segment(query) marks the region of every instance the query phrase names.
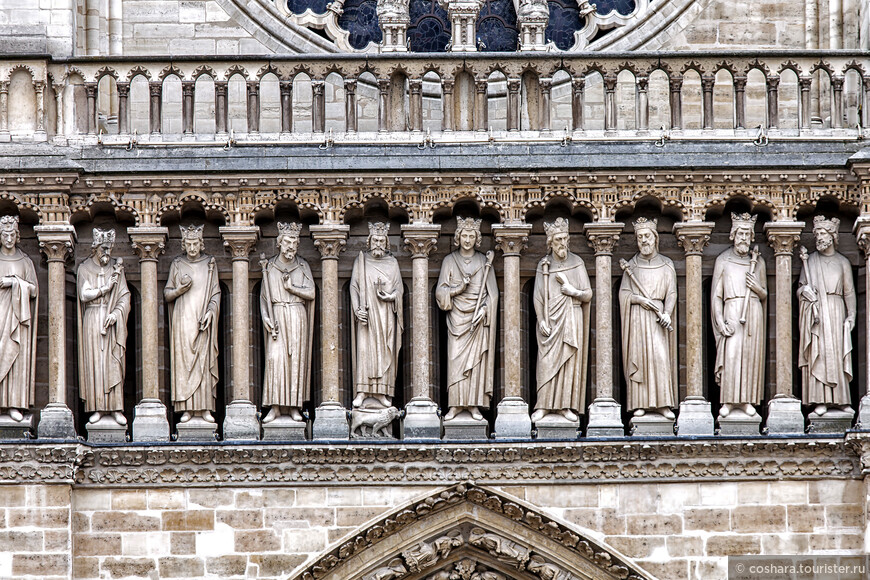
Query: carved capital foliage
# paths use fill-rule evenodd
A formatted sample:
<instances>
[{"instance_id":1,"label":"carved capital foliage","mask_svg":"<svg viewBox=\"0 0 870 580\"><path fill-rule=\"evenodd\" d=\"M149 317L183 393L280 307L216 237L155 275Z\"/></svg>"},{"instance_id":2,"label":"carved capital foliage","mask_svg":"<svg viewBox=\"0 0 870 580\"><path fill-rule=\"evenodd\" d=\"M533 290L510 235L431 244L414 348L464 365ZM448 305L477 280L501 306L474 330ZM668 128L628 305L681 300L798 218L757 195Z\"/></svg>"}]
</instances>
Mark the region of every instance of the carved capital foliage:
<instances>
[{"instance_id":1,"label":"carved capital foliage","mask_svg":"<svg viewBox=\"0 0 870 580\"><path fill-rule=\"evenodd\" d=\"M624 229L624 223L591 223L585 225L584 230L589 246L595 251L596 255L611 255L618 242L620 234Z\"/></svg>"},{"instance_id":2,"label":"carved capital foliage","mask_svg":"<svg viewBox=\"0 0 870 580\"><path fill-rule=\"evenodd\" d=\"M229 226L219 228L219 231L224 241L224 246L230 253L234 260L246 260L256 245L259 238L259 226Z\"/></svg>"},{"instance_id":3,"label":"carved capital foliage","mask_svg":"<svg viewBox=\"0 0 870 580\"><path fill-rule=\"evenodd\" d=\"M506 256L518 256L528 247L528 238L532 228L531 224L506 225L498 224L492 227L495 245Z\"/></svg>"},{"instance_id":4,"label":"carved capital foliage","mask_svg":"<svg viewBox=\"0 0 870 580\"><path fill-rule=\"evenodd\" d=\"M156 261L165 250L165 246L168 235L168 228L162 227L138 227L127 229L134 251L139 257L141 261Z\"/></svg>"},{"instance_id":5,"label":"carved capital foliage","mask_svg":"<svg viewBox=\"0 0 870 580\"><path fill-rule=\"evenodd\" d=\"M73 227L64 225L52 226L34 226L39 242L39 248L45 255L48 262L64 262L73 254L75 239L75 231Z\"/></svg>"},{"instance_id":6,"label":"carved capital foliage","mask_svg":"<svg viewBox=\"0 0 870 580\"><path fill-rule=\"evenodd\" d=\"M345 225L316 225L310 227L311 236L314 240L314 245L320 252L323 260L333 259L337 260L340 254L345 248L349 231L349 226Z\"/></svg>"},{"instance_id":7,"label":"carved capital foliage","mask_svg":"<svg viewBox=\"0 0 870 580\"><path fill-rule=\"evenodd\" d=\"M432 251L436 249L441 229L441 225L427 224L410 224L401 226L405 249L411 254L412 258L428 258Z\"/></svg>"},{"instance_id":8,"label":"carved capital foliage","mask_svg":"<svg viewBox=\"0 0 870 580\"><path fill-rule=\"evenodd\" d=\"M864 253L866 259L870 259L870 216L860 216L856 222L854 228L854 232L856 237L856 241L858 246Z\"/></svg>"},{"instance_id":9,"label":"carved capital foliage","mask_svg":"<svg viewBox=\"0 0 870 580\"><path fill-rule=\"evenodd\" d=\"M674 233L680 246L684 249L686 255L702 255L704 249L708 243L715 224L711 222L683 222L674 225Z\"/></svg>"},{"instance_id":10,"label":"carved capital foliage","mask_svg":"<svg viewBox=\"0 0 870 580\"><path fill-rule=\"evenodd\" d=\"M777 256L784 255L792 255L795 245L799 242L801 234L804 228L804 222L774 222L765 224L764 228L767 236L769 244Z\"/></svg>"}]
</instances>

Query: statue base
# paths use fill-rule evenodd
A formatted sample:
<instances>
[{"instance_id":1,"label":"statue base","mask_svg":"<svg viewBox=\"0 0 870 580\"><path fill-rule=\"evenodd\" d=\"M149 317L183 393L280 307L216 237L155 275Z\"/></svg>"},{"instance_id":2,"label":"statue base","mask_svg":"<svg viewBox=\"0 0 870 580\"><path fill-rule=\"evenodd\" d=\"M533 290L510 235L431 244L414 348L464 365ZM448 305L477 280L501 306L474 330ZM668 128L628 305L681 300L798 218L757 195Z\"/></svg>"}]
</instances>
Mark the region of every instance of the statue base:
<instances>
[{"instance_id":1,"label":"statue base","mask_svg":"<svg viewBox=\"0 0 870 580\"><path fill-rule=\"evenodd\" d=\"M430 399L426 397L414 397L406 405L403 427L403 438L407 440L440 440L442 429L438 406Z\"/></svg>"},{"instance_id":2,"label":"statue base","mask_svg":"<svg viewBox=\"0 0 870 580\"><path fill-rule=\"evenodd\" d=\"M722 436L759 436L762 420L760 414L750 415L739 409L734 409L725 417L718 417L719 430L718 434Z\"/></svg>"},{"instance_id":3,"label":"statue base","mask_svg":"<svg viewBox=\"0 0 870 580\"><path fill-rule=\"evenodd\" d=\"M870 431L870 395L864 395L860 402L857 420L855 425L855 429L865 431Z\"/></svg>"},{"instance_id":4,"label":"statue base","mask_svg":"<svg viewBox=\"0 0 870 580\"><path fill-rule=\"evenodd\" d=\"M768 402L768 413L766 425L766 433L770 435L779 434L804 434L804 418L801 407L801 401L791 396L779 394Z\"/></svg>"},{"instance_id":5,"label":"statue base","mask_svg":"<svg viewBox=\"0 0 870 580\"><path fill-rule=\"evenodd\" d=\"M629 427L631 435L636 437L649 436L675 436L674 430L675 420L667 418L657 413L648 413L639 417L633 416L629 423Z\"/></svg>"},{"instance_id":6,"label":"statue base","mask_svg":"<svg viewBox=\"0 0 870 580\"><path fill-rule=\"evenodd\" d=\"M468 411L463 411L452 419L443 421L445 440L484 440L488 438L487 435L488 424L485 419L475 420Z\"/></svg>"},{"instance_id":7,"label":"statue base","mask_svg":"<svg viewBox=\"0 0 870 580\"><path fill-rule=\"evenodd\" d=\"M135 408L132 429L133 441L138 442L165 442L170 440L170 429L166 409L162 402L156 399L143 399Z\"/></svg>"},{"instance_id":8,"label":"statue base","mask_svg":"<svg viewBox=\"0 0 870 580\"><path fill-rule=\"evenodd\" d=\"M677 435L682 437L687 436L707 436L712 437L714 433L714 421L711 410L711 404L702 397L691 396L686 398L680 403L679 414L677 420Z\"/></svg>"},{"instance_id":9,"label":"statue base","mask_svg":"<svg viewBox=\"0 0 870 580\"><path fill-rule=\"evenodd\" d=\"M93 423L87 422L86 427L88 435L88 440L90 443L103 444L126 443L127 439L127 425L121 425L117 423L110 413L105 413L97 422Z\"/></svg>"},{"instance_id":10,"label":"statue base","mask_svg":"<svg viewBox=\"0 0 870 580\"><path fill-rule=\"evenodd\" d=\"M339 403L335 401L322 402L317 408L313 425L313 440L349 440L349 426L347 414L347 410Z\"/></svg>"},{"instance_id":11,"label":"statue base","mask_svg":"<svg viewBox=\"0 0 870 580\"><path fill-rule=\"evenodd\" d=\"M595 400L588 409L588 421L586 433L586 438L597 438L624 437L625 433L622 422L621 405L611 398L601 398Z\"/></svg>"},{"instance_id":12,"label":"statue base","mask_svg":"<svg viewBox=\"0 0 870 580\"><path fill-rule=\"evenodd\" d=\"M34 424L34 414L26 413L21 421L16 421L7 415L0 416L0 441L11 440L32 439L32 431Z\"/></svg>"},{"instance_id":13,"label":"statue base","mask_svg":"<svg viewBox=\"0 0 870 580\"><path fill-rule=\"evenodd\" d=\"M825 414L819 415L814 412L808 414L809 425L807 432L813 434L843 434L851 428L855 414L854 410L829 409Z\"/></svg>"},{"instance_id":14,"label":"statue base","mask_svg":"<svg viewBox=\"0 0 870 580\"><path fill-rule=\"evenodd\" d=\"M178 423L176 426L177 435L176 440L180 442L213 442L217 440L217 424L206 421L200 417L192 417L189 421L182 423Z\"/></svg>"},{"instance_id":15,"label":"statue base","mask_svg":"<svg viewBox=\"0 0 870 580\"><path fill-rule=\"evenodd\" d=\"M251 402L243 400L239 400L231 402L226 408L226 414L223 426L223 437L225 441L256 441L260 439L260 426L257 416L257 409Z\"/></svg>"},{"instance_id":16,"label":"statue base","mask_svg":"<svg viewBox=\"0 0 870 580\"><path fill-rule=\"evenodd\" d=\"M496 439L531 439L531 435L532 425L530 417L528 404L520 397L504 397L497 406L496 416L494 428L494 434Z\"/></svg>"},{"instance_id":17,"label":"statue base","mask_svg":"<svg viewBox=\"0 0 870 580\"><path fill-rule=\"evenodd\" d=\"M295 441L307 439L308 431L308 423L305 421L297 421L288 416L282 415L267 423L263 423L263 441Z\"/></svg>"},{"instance_id":18,"label":"statue base","mask_svg":"<svg viewBox=\"0 0 870 580\"><path fill-rule=\"evenodd\" d=\"M556 413L550 413L535 423L538 440L578 440L580 421L570 421L560 414Z\"/></svg>"},{"instance_id":19,"label":"statue base","mask_svg":"<svg viewBox=\"0 0 870 580\"><path fill-rule=\"evenodd\" d=\"M42 439L76 439L77 435L75 430L73 412L62 403L49 403L41 412L40 418L37 429L37 438Z\"/></svg>"},{"instance_id":20,"label":"statue base","mask_svg":"<svg viewBox=\"0 0 870 580\"><path fill-rule=\"evenodd\" d=\"M368 439L372 440L395 439L393 432L393 421L401 416L401 412L394 406L386 407L376 406L374 407L363 406L351 410L350 438L355 439Z\"/></svg>"}]
</instances>

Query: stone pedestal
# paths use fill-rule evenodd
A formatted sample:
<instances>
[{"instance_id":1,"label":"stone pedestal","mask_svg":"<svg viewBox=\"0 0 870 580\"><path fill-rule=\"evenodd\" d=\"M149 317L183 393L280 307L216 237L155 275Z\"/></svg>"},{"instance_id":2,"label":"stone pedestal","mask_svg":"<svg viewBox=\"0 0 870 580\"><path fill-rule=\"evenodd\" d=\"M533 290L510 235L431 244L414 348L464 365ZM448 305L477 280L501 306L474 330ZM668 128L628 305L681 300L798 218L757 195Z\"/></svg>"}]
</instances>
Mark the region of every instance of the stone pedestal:
<instances>
[{"instance_id":1,"label":"stone pedestal","mask_svg":"<svg viewBox=\"0 0 870 580\"><path fill-rule=\"evenodd\" d=\"M339 403L335 401L327 401L317 407L313 424L313 439L318 440L345 440L349 439L349 426L347 414L347 410Z\"/></svg>"},{"instance_id":2,"label":"stone pedestal","mask_svg":"<svg viewBox=\"0 0 870 580\"><path fill-rule=\"evenodd\" d=\"M39 439L76 439L76 435L74 423L73 412L62 403L49 403L41 412L37 435Z\"/></svg>"},{"instance_id":3,"label":"stone pedestal","mask_svg":"<svg viewBox=\"0 0 870 580\"><path fill-rule=\"evenodd\" d=\"M773 435L778 434L804 434L804 418L802 412L800 400L787 395L776 395L768 404L768 413L766 427L767 434Z\"/></svg>"},{"instance_id":4,"label":"stone pedestal","mask_svg":"<svg viewBox=\"0 0 870 580\"><path fill-rule=\"evenodd\" d=\"M182 442L213 442L217 440L217 424L206 421L200 417L192 417L189 421L176 424L177 436L177 441Z\"/></svg>"},{"instance_id":5,"label":"stone pedestal","mask_svg":"<svg viewBox=\"0 0 870 580\"><path fill-rule=\"evenodd\" d=\"M741 410L734 409L725 417L718 417L719 435L724 436L759 436L762 419L759 414L752 415L748 415Z\"/></svg>"},{"instance_id":6,"label":"stone pedestal","mask_svg":"<svg viewBox=\"0 0 870 580\"><path fill-rule=\"evenodd\" d=\"M255 441L260 439L260 426L257 416L257 409L251 402L243 400L235 400L226 407L226 414L223 427L223 438L227 441L238 440Z\"/></svg>"},{"instance_id":7,"label":"stone pedestal","mask_svg":"<svg viewBox=\"0 0 870 580\"><path fill-rule=\"evenodd\" d=\"M289 417L282 415L270 422L262 425L264 441L292 441L303 440L307 439L308 425L307 421L296 421Z\"/></svg>"},{"instance_id":8,"label":"stone pedestal","mask_svg":"<svg viewBox=\"0 0 870 580\"><path fill-rule=\"evenodd\" d=\"M622 422L621 408L620 404L613 399L609 398L599 398L594 401L588 409L588 421L586 435L587 438L623 437L625 434Z\"/></svg>"},{"instance_id":9,"label":"stone pedestal","mask_svg":"<svg viewBox=\"0 0 870 580\"><path fill-rule=\"evenodd\" d=\"M528 404L520 397L504 397L497 407L497 412L494 429L494 434L497 439L530 439L532 426L530 417Z\"/></svg>"},{"instance_id":10,"label":"stone pedestal","mask_svg":"<svg viewBox=\"0 0 870 580\"><path fill-rule=\"evenodd\" d=\"M448 421L443 422L445 440L483 440L487 439L487 431L488 425L485 419L476 420L471 417L469 413L463 412L456 417Z\"/></svg>"},{"instance_id":11,"label":"stone pedestal","mask_svg":"<svg viewBox=\"0 0 870 580\"><path fill-rule=\"evenodd\" d=\"M163 403L156 399L143 399L135 408L135 414L132 426L133 437L133 441L138 442L164 442L170 440L170 430L166 408Z\"/></svg>"},{"instance_id":12,"label":"stone pedestal","mask_svg":"<svg viewBox=\"0 0 870 580\"><path fill-rule=\"evenodd\" d=\"M683 400L680 404L679 414L677 420L677 436L713 436L714 432L714 422L711 410L711 404L702 397L698 396L690 396Z\"/></svg>"},{"instance_id":13,"label":"stone pedestal","mask_svg":"<svg viewBox=\"0 0 870 580\"><path fill-rule=\"evenodd\" d=\"M550 413L535 423L538 440L577 440L579 433L580 421L570 421L560 414Z\"/></svg>"},{"instance_id":14,"label":"stone pedestal","mask_svg":"<svg viewBox=\"0 0 870 580\"><path fill-rule=\"evenodd\" d=\"M127 440L127 425L121 425L116 422L111 414L105 414L95 423L87 423L86 427L89 442L99 444L108 444L125 443Z\"/></svg>"},{"instance_id":15,"label":"stone pedestal","mask_svg":"<svg viewBox=\"0 0 870 580\"><path fill-rule=\"evenodd\" d=\"M11 440L32 439L32 430L34 426L34 416L31 414L24 414L22 421L16 421L7 415L0 416L0 441Z\"/></svg>"},{"instance_id":16,"label":"stone pedestal","mask_svg":"<svg viewBox=\"0 0 870 580\"><path fill-rule=\"evenodd\" d=\"M640 417L632 417L629 422L630 432L632 436L675 436L674 429L675 420L666 418L657 414L647 414Z\"/></svg>"},{"instance_id":17,"label":"stone pedestal","mask_svg":"<svg viewBox=\"0 0 870 580\"><path fill-rule=\"evenodd\" d=\"M400 412L396 407L379 408L364 407L352 409L351 414L350 437L354 439L395 439L393 432L393 421L400 417Z\"/></svg>"},{"instance_id":18,"label":"stone pedestal","mask_svg":"<svg viewBox=\"0 0 870 580\"><path fill-rule=\"evenodd\" d=\"M870 395L865 395L860 401L858 414L855 428L859 430L866 430L870 431Z\"/></svg>"},{"instance_id":19,"label":"stone pedestal","mask_svg":"<svg viewBox=\"0 0 870 580\"><path fill-rule=\"evenodd\" d=\"M835 409L829 409L825 414L819 415L814 412L808 414L809 425L807 432L811 434L844 434L846 430L851 428L855 413L852 409L845 410Z\"/></svg>"},{"instance_id":20,"label":"stone pedestal","mask_svg":"<svg viewBox=\"0 0 870 580\"><path fill-rule=\"evenodd\" d=\"M441 420L438 407L432 400L425 397L413 397L406 406L406 413L403 426L405 440L441 440Z\"/></svg>"}]
</instances>

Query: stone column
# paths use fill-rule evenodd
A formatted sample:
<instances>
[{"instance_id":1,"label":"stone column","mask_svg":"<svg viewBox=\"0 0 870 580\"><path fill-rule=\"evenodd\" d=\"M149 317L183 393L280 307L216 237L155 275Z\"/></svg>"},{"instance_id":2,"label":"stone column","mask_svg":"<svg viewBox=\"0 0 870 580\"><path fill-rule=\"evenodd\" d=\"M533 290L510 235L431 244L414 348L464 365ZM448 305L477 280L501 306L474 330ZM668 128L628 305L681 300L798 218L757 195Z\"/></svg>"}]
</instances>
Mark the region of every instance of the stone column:
<instances>
[{"instance_id":1,"label":"stone column","mask_svg":"<svg viewBox=\"0 0 870 580\"><path fill-rule=\"evenodd\" d=\"M251 294L249 287L249 266L248 257L259 239L259 226L227 226L218 229L224 240L224 245L232 255L233 278L232 289L232 386L232 402L227 406L223 430L224 440L260 440L260 425L257 419L257 407L251 402L250 349L250 326Z\"/></svg>"},{"instance_id":2,"label":"stone column","mask_svg":"<svg viewBox=\"0 0 870 580\"><path fill-rule=\"evenodd\" d=\"M412 257L412 318L410 322L412 341L413 398L406 404L406 416L404 420L404 438L438 440L441 436L441 421L438 407L431 398L432 389L431 372L431 340L429 277L429 255L436 249L441 229L440 225L421 223L414 223L401 226L405 247Z\"/></svg>"},{"instance_id":3,"label":"stone column","mask_svg":"<svg viewBox=\"0 0 870 580\"><path fill-rule=\"evenodd\" d=\"M865 261L865 371L865 394L860 400L856 422L856 428L870 430L870 313L870 292L870 215L862 215L856 221L854 229L858 245L864 253Z\"/></svg>"},{"instance_id":4,"label":"stone column","mask_svg":"<svg viewBox=\"0 0 870 580\"><path fill-rule=\"evenodd\" d=\"M794 297L792 291L792 272L793 250L804 227L804 222L783 222L768 222L764 228L770 246L775 250L776 270L776 288L774 297L776 306L775 322L776 334L776 394L768 404L767 430L770 434L793 433L804 433L804 419L801 408L801 401L793 396L792 369L792 304Z\"/></svg>"},{"instance_id":5,"label":"stone column","mask_svg":"<svg viewBox=\"0 0 870 580\"><path fill-rule=\"evenodd\" d=\"M75 230L71 225L44 225L35 227L40 249L46 256L48 263L48 357L49 403L41 412L37 433L38 439L76 439L73 412L66 406L66 356L67 350L65 329L66 319L65 304L66 262L72 255L76 239Z\"/></svg>"},{"instance_id":6,"label":"stone column","mask_svg":"<svg viewBox=\"0 0 870 580\"><path fill-rule=\"evenodd\" d=\"M132 427L134 442L170 441L170 431L166 407L160 399L159 390L159 320L160 298L157 276L158 257L165 251L165 244L168 237L168 228L155 226L128 227L127 231L135 252L139 256L141 277L140 285L141 295L141 335L140 340L141 358L142 400L136 405Z\"/></svg>"},{"instance_id":7,"label":"stone column","mask_svg":"<svg viewBox=\"0 0 870 580\"><path fill-rule=\"evenodd\" d=\"M584 230L588 243L595 251L595 299L596 375L594 379L595 389L595 398L588 410L587 437L620 437L624 436L620 404L613 397L614 386L613 375L613 321L612 253L624 228L624 223L605 223L600 222L586 224Z\"/></svg>"},{"instance_id":8,"label":"stone column","mask_svg":"<svg viewBox=\"0 0 870 580\"><path fill-rule=\"evenodd\" d=\"M9 81L0 81L0 142L9 142L11 138L8 128L8 101Z\"/></svg>"},{"instance_id":9,"label":"stone column","mask_svg":"<svg viewBox=\"0 0 870 580\"><path fill-rule=\"evenodd\" d=\"M36 118L36 122L35 133L41 138L45 138L45 82L38 81L33 83L34 88L36 95L36 108L35 112Z\"/></svg>"},{"instance_id":10,"label":"stone column","mask_svg":"<svg viewBox=\"0 0 870 580\"><path fill-rule=\"evenodd\" d=\"M492 227L496 247L503 252L504 260L503 274L504 278L504 295L502 329L504 339L503 352L505 386L503 399L498 403L495 425L495 436L499 439L531 439L531 423L528 404L522 397L521 368L522 352L520 266L520 255L527 246L528 238L532 228L531 224L516 223L514 224L497 224Z\"/></svg>"},{"instance_id":11,"label":"stone column","mask_svg":"<svg viewBox=\"0 0 870 580\"><path fill-rule=\"evenodd\" d=\"M708 243L715 224L710 222L689 221L674 224L674 233L678 242L683 248L686 254L686 347L687 391L686 398L681 402L677 424L677 435L682 436L712 436L714 432L714 421L711 410L711 404L704 397L703 365L704 361L703 334L704 314L702 304L703 287L702 282L703 249Z\"/></svg>"},{"instance_id":12,"label":"stone column","mask_svg":"<svg viewBox=\"0 0 870 580\"><path fill-rule=\"evenodd\" d=\"M349 438L349 427L346 410L339 400L339 311L338 264L339 254L344 250L349 232L349 226L338 224L309 226L315 247L320 251L322 258L321 305L321 358L322 402L316 409L313 427L313 439L341 439L345 440Z\"/></svg>"}]
</instances>

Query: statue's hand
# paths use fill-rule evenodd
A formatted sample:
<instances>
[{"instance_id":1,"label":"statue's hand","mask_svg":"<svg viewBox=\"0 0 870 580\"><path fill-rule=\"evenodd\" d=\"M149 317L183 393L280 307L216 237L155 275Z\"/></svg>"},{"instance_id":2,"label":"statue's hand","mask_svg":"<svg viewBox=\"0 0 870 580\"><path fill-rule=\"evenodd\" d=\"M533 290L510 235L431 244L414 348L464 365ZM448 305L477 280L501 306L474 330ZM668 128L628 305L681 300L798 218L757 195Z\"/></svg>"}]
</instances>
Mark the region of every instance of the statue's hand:
<instances>
[{"instance_id":1,"label":"statue's hand","mask_svg":"<svg viewBox=\"0 0 870 580\"><path fill-rule=\"evenodd\" d=\"M561 286L561 294L571 297L579 297L580 291L567 282L563 282Z\"/></svg>"},{"instance_id":2,"label":"statue's hand","mask_svg":"<svg viewBox=\"0 0 870 580\"><path fill-rule=\"evenodd\" d=\"M658 321L659 325L663 327L663 328L667 328L672 325L671 324L671 319L669 314L662 312Z\"/></svg>"},{"instance_id":3,"label":"statue's hand","mask_svg":"<svg viewBox=\"0 0 870 580\"><path fill-rule=\"evenodd\" d=\"M819 298L817 292L813 288L808 285L804 285L801 290L801 296L806 300L813 303L817 302Z\"/></svg>"},{"instance_id":4,"label":"statue's hand","mask_svg":"<svg viewBox=\"0 0 870 580\"><path fill-rule=\"evenodd\" d=\"M552 331L549 325L541 321L539 324L540 331L543 336L548 337L550 336Z\"/></svg>"},{"instance_id":5,"label":"statue's hand","mask_svg":"<svg viewBox=\"0 0 870 580\"><path fill-rule=\"evenodd\" d=\"M486 315L486 306L483 304L474 317L472 321L472 326L476 326L483 320Z\"/></svg>"},{"instance_id":6,"label":"statue's hand","mask_svg":"<svg viewBox=\"0 0 870 580\"><path fill-rule=\"evenodd\" d=\"M758 280L758 277L753 273L746 273L746 284L749 289L759 295L764 291L761 285Z\"/></svg>"},{"instance_id":7,"label":"statue's hand","mask_svg":"<svg viewBox=\"0 0 870 580\"><path fill-rule=\"evenodd\" d=\"M0 281L0 288L8 288L12 287L13 283L13 276L4 276Z\"/></svg>"},{"instance_id":8,"label":"statue's hand","mask_svg":"<svg viewBox=\"0 0 870 580\"><path fill-rule=\"evenodd\" d=\"M732 337L735 331L733 327L729 321L725 321L722 326L720 330L721 334L727 337Z\"/></svg>"},{"instance_id":9,"label":"statue's hand","mask_svg":"<svg viewBox=\"0 0 870 580\"><path fill-rule=\"evenodd\" d=\"M107 327L111 325L113 325L117 323L117 315L113 312L108 314L106 318L105 325Z\"/></svg>"},{"instance_id":10,"label":"statue's hand","mask_svg":"<svg viewBox=\"0 0 870 580\"><path fill-rule=\"evenodd\" d=\"M191 277L187 274L183 274L180 279L180 285L178 289L182 294L186 292L191 288L193 281Z\"/></svg>"},{"instance_id":11,"label":"statue's hand","mask_svg":"<svg viewBox=\"0 0 870 580\"><path fill-rule=\"evenodd\" d=\"M361 308L356 310L356 316L359 321L361 324L366 325L367 323L367 312L366 310Z\"/></svg>"},{"instance_id":12,"label":"statue's hand","mask_svg":"<svg viewBox=\"0 0 870 580\"><path fill-rule=\"evenodd\" d=\"M200 331L206 331L211 325L213 321L213 317L214 315L212 311L208 310L200 321Z\"/></svg>"},{"instance_id":13,"label":"statue's hand","mask_svg":"<svg viewBox=\"0 0 870 580\"><path fill-rule=\"evenodd\" d=\"M377 293L378 298L382 301L391 302L395 301L396 297L395 293L388 293L382 290L378 290Z\"/></svg>"},{"instance_id":14,"label":"statue's hand","mask_svg":"<svg viewBox=\"0 0 870 580\"><path fill-rule=\"evenodd\" d=\"M855 326L856 322L855 317L853 316L848 316L845 320L845 325L849 333L850 332L851 333Z\"/></svg>"}]
</instances>

